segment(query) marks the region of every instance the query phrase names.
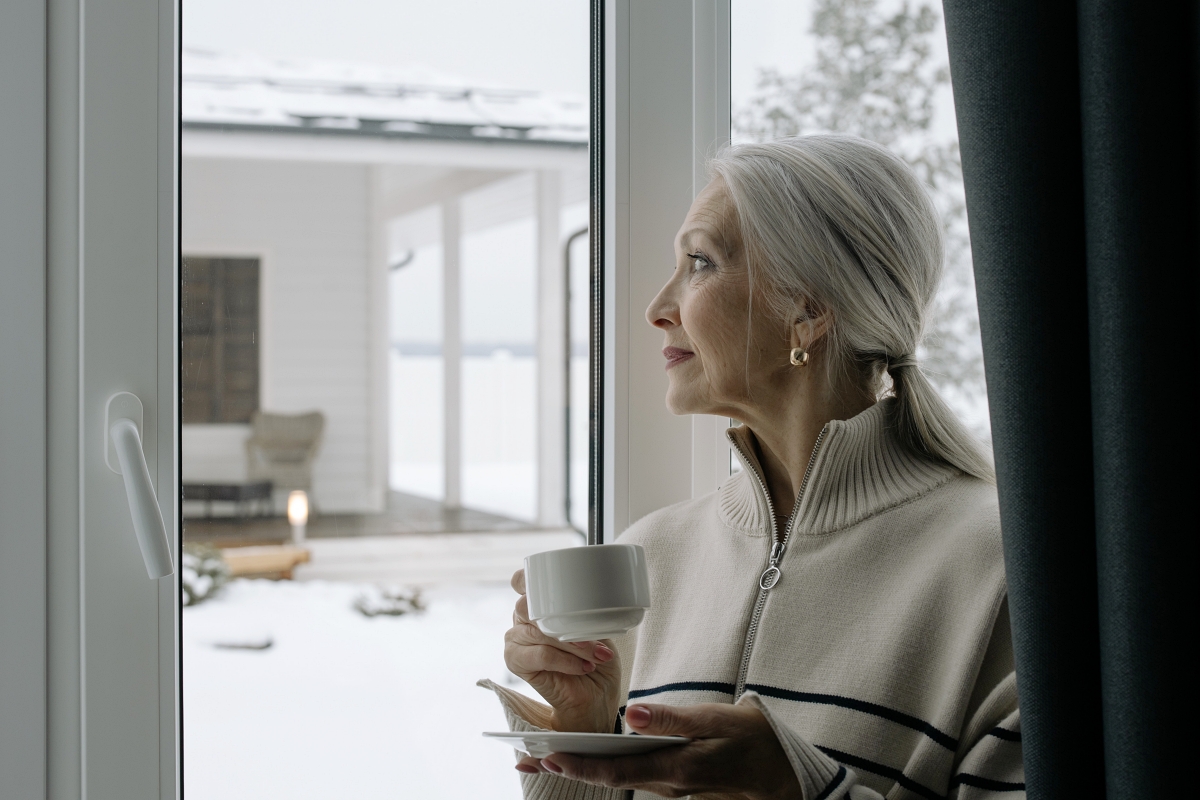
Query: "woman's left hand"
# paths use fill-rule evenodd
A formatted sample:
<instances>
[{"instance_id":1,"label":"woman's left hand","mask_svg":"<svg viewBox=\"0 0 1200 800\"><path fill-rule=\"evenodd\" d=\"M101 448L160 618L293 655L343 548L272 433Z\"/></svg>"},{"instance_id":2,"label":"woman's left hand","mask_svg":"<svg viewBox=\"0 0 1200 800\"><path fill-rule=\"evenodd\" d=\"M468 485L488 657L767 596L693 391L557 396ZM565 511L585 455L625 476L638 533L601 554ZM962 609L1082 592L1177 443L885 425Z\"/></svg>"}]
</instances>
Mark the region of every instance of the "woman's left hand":
<instances>
[{"instance_id":1,"label":"woman's left hand","mask_svg":"<svg viewBox=\"0 0 1200 800\"><path fill-rule=\"evenodd\" d=\"M521 772L551 772L575 780L616 788L644 790L667 798L691 795L762 800L780 800L802 797L800 785L777 737L762 713L754 707L722 704L705 704L682 707L640 704L627 707L625 723L639 734L688 736L694 741L641 755L613 758L589 758L556 753L542 760L524 756L516 767Z\"/></svg>"}]
</instances>

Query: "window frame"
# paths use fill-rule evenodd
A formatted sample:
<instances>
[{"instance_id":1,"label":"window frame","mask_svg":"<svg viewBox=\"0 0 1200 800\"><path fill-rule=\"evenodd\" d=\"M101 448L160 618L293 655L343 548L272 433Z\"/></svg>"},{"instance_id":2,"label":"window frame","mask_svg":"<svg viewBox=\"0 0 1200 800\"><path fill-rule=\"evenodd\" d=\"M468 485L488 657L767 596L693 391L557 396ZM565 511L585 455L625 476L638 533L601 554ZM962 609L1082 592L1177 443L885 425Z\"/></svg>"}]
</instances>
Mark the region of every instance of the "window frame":
<instances>
[{"instance_id":1,"label":"window frame","mask_svg":"<svg viewBox=\"0 0 1200 800\"><path fill-rule=\"evenodd\" d=\"M25 724L5 725L23 739L22 759L14 785L4 763L4 786L29 786L22 796L176 798L180 795L179 588L177 574L150 581L133 530L122 478L105 466L107 398L122 390L137 394L143 406L142 446L167 532L173 563L178 566L177 269L178 247L178 5L172 0L123 0L88 6L51 0L19 0L26 23L14 30L41 55L12 73L40 80L27 110L40 105L43 136L39 153L28 152L44 175L39 213L44 233L39 286L20 287L5 299L43 312L41 329L30 323L21 342L0 341L6 359L16 346L41 356L41 381L28 389L41 392L41 453L0 451L5 467L41 468L43 492L30 492L26 503L42 507L41 526L30 526L27 541L43 543L40 558L11 565L28 571L19 608L33 616L11 640L4 624L6 647L44 665L39 675L0 671L0 694L32 698L38 707ZM37 198L32 185L2 183L29 204ZM5 160L20 154L19 146L0 137Z\"/></svg>"},{"instance_id":2,"label":"window frame","mask_svg":"<svg viewBox=\"0 0 1200 800\"><path fill-rule=\"evenodd\" d=\"M0 270L0 643L0 777L6 793L28 798L46 796L47 694L47 465L46 256L47 126L46 13L40 0L13 0L0 5L0 101L5 111L0 120L0 239L4 244L4 260Z\"/></svg>"},{"instance_id":3,"label":"window frame","mask_svg":"<svg viewBox=\"0 0 1200 800\"><path fill-rule=\"evenodd\" d=\"M661 333L645 324L644 311L674 267L673 239L695 195L707 184L706 161L730 140L730 0L667 0L644 4L631 0L593 1L593 210L598 227L593 252L593 441L590 542L612 542L637 519L658 508L713 491L729 474L729 446L724 436L727 420L709 416L675 417L665 409L666 382L660 355Z\"/></svg>"}]
</instances>

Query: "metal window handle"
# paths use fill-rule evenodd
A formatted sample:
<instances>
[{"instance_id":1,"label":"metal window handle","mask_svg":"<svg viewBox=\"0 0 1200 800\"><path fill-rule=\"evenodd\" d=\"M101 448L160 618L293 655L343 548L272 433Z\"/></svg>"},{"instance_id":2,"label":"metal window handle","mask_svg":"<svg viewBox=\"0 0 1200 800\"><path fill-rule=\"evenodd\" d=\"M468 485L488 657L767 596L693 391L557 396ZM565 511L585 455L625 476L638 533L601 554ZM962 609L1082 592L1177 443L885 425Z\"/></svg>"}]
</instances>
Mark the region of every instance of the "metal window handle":
<instances>
[{"instance_id":1,"label":"metal window handle","mask_svg":"<svg viewBox=\"0 0 1200 800\"><path fill-rule=\"evenodd\" d=\"M151 480L141 441L141 433L143 411L140 399L128 392L121 392L110 397L106 406L106 428L105 459L109 469L122 475L124 482L135 534L150 578L157 579L173 573L173 565L165 527Z\"/></svg>"}]
</instances>

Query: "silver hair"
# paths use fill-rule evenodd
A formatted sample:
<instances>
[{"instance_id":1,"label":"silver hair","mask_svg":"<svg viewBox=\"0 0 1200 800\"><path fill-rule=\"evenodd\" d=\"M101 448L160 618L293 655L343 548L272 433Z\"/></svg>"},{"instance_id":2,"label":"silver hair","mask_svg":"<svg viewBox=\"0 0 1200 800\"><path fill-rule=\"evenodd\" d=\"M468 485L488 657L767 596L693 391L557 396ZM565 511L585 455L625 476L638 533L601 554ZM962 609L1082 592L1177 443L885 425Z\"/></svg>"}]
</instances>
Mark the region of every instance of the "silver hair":
<instances>
[{"instance_id":1,"label":"silver hair","mask_svg":"<svg viewBox=\"0 0 1200 800\"><path fill-rule=\"evenodd\" d=\"M938 213L919 180L905 163L881 146L860 138L840 135L814 135L729 147L710 162L710 174L723 180L738 216L754 291L781 320L796 319L801 305L831 314L832 326L821 348L835 386L848 377L879 396L888 374L896 401L891 406L891 424L908 447L993 483L994 469L983 446L951 411L923 372L915 356L943 270L944 251Z\"/></svg>"}]
</instances>

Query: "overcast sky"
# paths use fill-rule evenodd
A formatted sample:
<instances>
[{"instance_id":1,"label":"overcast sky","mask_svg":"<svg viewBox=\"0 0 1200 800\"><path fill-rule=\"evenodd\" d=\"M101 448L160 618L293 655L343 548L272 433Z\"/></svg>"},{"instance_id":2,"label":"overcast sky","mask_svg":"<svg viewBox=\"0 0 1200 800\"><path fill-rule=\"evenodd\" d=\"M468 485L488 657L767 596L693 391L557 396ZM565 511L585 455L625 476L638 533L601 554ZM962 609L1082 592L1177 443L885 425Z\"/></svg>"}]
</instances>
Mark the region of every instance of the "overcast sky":
<instances>
[{"instance_id":1,"label":"overcast sky","mask_svg":"<svg viewBox=\"0 0 1200 800\"><path fill-rule=\"evenodd\" d=\"M186 45L256 52L267 56L344 60L405 66L425 66L477 84L587 94L589 83L589 0L183 0L183 37ZM811 61L811 0L732 0L731 90L735 108L754 94L759 68L770 66L792 74ZM938 130L953 133L948 95L945 113ZM944 39L937 43L944 58Z\"/></svg>"},{"instance_id":2,"label":"overcast sky","mask_svg":"<svg viewBox=\"0 0 1200 800\"><path fill-rule=\"evenodd\" d=\"M787 73L795 73L812 60L812 47L808 34L811 23L811 3L807 0L731 0L731 94L735 108L754 93L759 70L764 67L773 67Z\"/></svg>"},{"instance_id":3,"label":"overcast sky","mask_svg":"<svg viewBox=\"0 0 1200 800\"><path fill-rule=\"evenodd\" d=\"M587 94L589 79L589 3L585 0L183 0L183 38L186 45L255 52L276 57L333 59L395 65L422 65L480 84Z\"/></svg>"},{"instance_id":4,"label":"overcast sky","mask_svg":"<svg viewBox=\"0 0 1200 800\"><path fill-rule=\"evenodd\" d=\"M422 65L473 81L519 88L587 93L589 80L589 0L249 0L183 0L183 35L185 44L220 49L254 51L268 56L348 60L397 65ZM772 65L790 72L800 68L806 57L805 33L809 25L809 0L733 0L733 95L745 98L754 88L758 67Z\"/></svg>"}]
</instances>

